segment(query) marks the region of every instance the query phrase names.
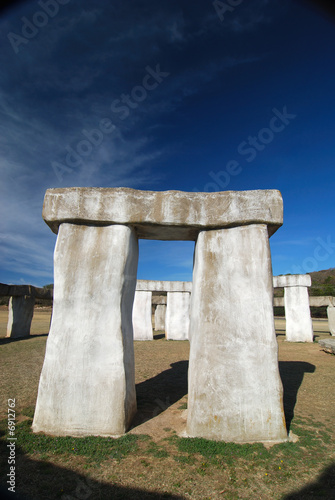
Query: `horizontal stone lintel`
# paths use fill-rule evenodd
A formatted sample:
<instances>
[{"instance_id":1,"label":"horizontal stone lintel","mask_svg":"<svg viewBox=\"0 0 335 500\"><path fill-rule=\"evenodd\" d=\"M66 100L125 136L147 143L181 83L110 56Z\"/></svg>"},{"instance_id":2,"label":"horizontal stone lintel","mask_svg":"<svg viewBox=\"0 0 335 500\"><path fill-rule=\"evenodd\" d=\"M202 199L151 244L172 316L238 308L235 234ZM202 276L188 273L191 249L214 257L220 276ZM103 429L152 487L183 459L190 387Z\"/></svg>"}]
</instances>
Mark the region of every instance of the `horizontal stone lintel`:
<instances>
[{"instance_id":1,"label":"horizontal stone lintel","mask_svg":"<svg viewBox=\"0 0 335 500\"><path fill-rule=\"evenodd\" d=\"M53 289L47 289L35 287L31 285L9 285L0 283L0 296L32 296L38 299L44 299L51 300L53 297Z\"/></svg>"},{"instance_id":2,"label":"horizontal stone lintel","mask_svg":"<svg viewBox=\"0 0 335 500\"><path fill-rule=\"evenodd\" d=\"M133 226L136 230L139 238L148 239L173 240L196 240L199 231L255 224L267 224L269 237L283 224L283 207L282 196L278 190L229 191L210 193L202 193L175 191L145 191L126 188L58 188L47 190L44 198L43 217L53 232L57 234L59 225L66 222L75 224L98 225L124 224Z\"/></svg>"},{"instance_id":3,"label":"horizontal stone lintel","mask_svg":"<svg viewBox=\"0 0 335 500\"><path fill-rule=\"evenodd\" d=\"M273 284L274 288L288 287L299 286L310 287L312 283L311 280L311 276L307 274L308 275L289 275L277 276L273 277Z\"/></svg>"},{"instance_id":4,"label":"horizontal stone lintel","mask_svg":"<svg viewBox=\"0 0 335 500\"><path fill-rule=\"evenodd\" d=\"M309 297L309 300L310 306L314 307L329 306L335 306L335 297L329 296L312 296L314 297Z\"/></svg>"},{"instance_id":5,"label":"horizontal stone lintel","mask_svg":"<svg viewBox=\"0 0 335 500\"><path fill-rule=\"evenodd\" d=\"M192 292L192 282L175 281L171 281L137 280L136 287L136 291L143 291L174 292Z\"/></svg>"},{"instance_id":6,"label":"horizontal stone lintel","mask_svg":"<svg viewBox=\"0 0 335 500\"><path fill-rule=\"evenodd\" d=\"M329 296L310 296L309 299L309 303L310 307L335 306L335 297ZM284 297L275 297L274 300L274 306L277 307L284 307Z\"/></svg>"}]
</instances>

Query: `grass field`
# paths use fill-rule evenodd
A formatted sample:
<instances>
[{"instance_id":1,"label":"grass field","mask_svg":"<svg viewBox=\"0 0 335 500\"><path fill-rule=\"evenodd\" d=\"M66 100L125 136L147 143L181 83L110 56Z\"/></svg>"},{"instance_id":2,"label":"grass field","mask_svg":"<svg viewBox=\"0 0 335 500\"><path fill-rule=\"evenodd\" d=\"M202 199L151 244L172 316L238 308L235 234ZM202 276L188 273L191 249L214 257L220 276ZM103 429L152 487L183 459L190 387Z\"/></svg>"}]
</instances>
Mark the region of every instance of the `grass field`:
<instances>
[{"instance_id":1,"label":"grass field","mask_svg":"<svg viewBox=\"0 0 335 500\"><path fill-rule=\"evenodd\" d=\"M41 434L33 435L30 430L50 319L50 311L35 311L31 337L19 340L4 339L8 313L4 310L0 312L1 409L0 407L1 484L6 486L9 454L8 444L7 400L14 397L16 401L16 490L30 499L174 499L295 499L335 498L335 453L333 428L335 417L335 379L334 375L335 357L320 350L317 340L328 337L327 320L313 321L315 342L310 344L286 343L284 334L285 320L276 319L276 329L279 348L279 366L284 388L284 406L289 429L299 437L298 441L276 445L267 450L262 444L240 445L177 437L185 426L187 402L187 375L189 348L188 342L166 341L161 333L156 334L154 342L135 342L136 383L138 410L132 429L125 437L115 440L107 438L55 438Z\"/></svg>"}]
</instances>

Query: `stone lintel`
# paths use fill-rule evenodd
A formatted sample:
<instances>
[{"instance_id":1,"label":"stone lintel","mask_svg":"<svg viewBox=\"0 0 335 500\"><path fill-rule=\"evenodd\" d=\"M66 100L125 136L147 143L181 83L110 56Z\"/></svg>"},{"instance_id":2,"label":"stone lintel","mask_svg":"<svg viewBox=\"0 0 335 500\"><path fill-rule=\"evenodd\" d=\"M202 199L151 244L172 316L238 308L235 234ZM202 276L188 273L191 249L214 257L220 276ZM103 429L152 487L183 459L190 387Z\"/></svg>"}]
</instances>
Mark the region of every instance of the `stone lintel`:
<instances>
[{"instance_id":1,"label":"stone lintel","mask_svg":"<svg viewBox=\"0 0 335 500\"><path fill-rule=\"evenodd\" d=\"M30 296L39 299L45 299L52 300L53 296L53 291L50 289L41 288L35 287L31 285L9 285L0 283L0 296L5 296L20 297L25 296L29 297Z\"/></svg>"},{"instance_id":2,"label":"stone lintel","mask_svg":"<svg viewBox=\"0 0 335 500\"><path fill-rule=\"evenodd\" d=\"M192 292L192 282L175 281L143 280L137 280L136 291L149 291L154 292L152 291L165 292Z\"/></svg>"},{"instance_id":3,"label":"stone lintel","mask_svg":"<svg viewBox=\"0 0 335 500\"><path fill-rule=\"evenodd\" d=\"M316 307L327 306L335 306L335 297L329 296L315 296L311 297L310 295L309 299L309 302L310 306Z\"/></svg>"},{"instance_id":4,"label":"stone lintel","mask_svg":"<svg viewBox=\"0 0 335 500\"><path fill-rule=\"evenodd\" d=\"M276 288L298 286L310 287L311 285L311 279L310 275L306 274L307 275L292 275L274 276L273 279L273 287Z\"/></svg>"},{"instance_id":5,"label":"stone lintel","mask_svg":"<svg viewBox=\"0 0 335 500\"><path fill-rule=\"evenodd\" d=\"M195 240L200 230L218 229L255 224L266 224L270 236L283 224L283 207L282 196L278 190L229 191L210 193L202 193L175 191L145 191L126 188L57 188L47 190L44 198L43 217L54 233L58 232L59 225L65 222L76 224L104 226L114 224L132 225L136 229L138 238L168 240Z\"/></svg>"},{"instance_id":6,"label":"stone lintel","mask_svg":"<svg viewBox=\"0 0 335 500\"><path fill-rule=\"evenodd\" d=\"M309 299L309 303L310 307L335 306L335 297L329 296L310 296ZM277 307L284 306L284 297L274 297L274 306Z\"/></svg>"}]
</instances>

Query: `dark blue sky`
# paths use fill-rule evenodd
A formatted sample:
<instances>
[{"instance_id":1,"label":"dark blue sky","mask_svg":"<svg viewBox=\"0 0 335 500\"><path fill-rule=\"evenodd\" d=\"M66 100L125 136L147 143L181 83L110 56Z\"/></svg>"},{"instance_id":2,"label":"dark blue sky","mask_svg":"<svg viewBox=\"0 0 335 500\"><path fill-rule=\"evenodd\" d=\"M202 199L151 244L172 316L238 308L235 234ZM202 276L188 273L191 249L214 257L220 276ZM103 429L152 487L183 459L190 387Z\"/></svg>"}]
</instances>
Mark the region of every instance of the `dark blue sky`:
<instances>
[{"instance_id":1,"label":"dark blue sky","mask_svg":"<svg viewBox=\"0 0 335 500\"><path fill-rule=\"evenodd\" d=\"M335 23L303 2L283 0L247 0L239 2L210 2L203 0L120 1L41 0L22 2L2 12L0 20L0 122L1 168L0 282L43 285L53 281L52 255L56 237L41 219L44 190L53 187L86 186L112 187L121 186L150 190L218 191L225 190L280 189L284 202L284 224L270 240L274 274L310 272L335 266L334 202L335 182ZM138 278L191 280L193 243L141 241Z\"/></svg>"}]
</instances>

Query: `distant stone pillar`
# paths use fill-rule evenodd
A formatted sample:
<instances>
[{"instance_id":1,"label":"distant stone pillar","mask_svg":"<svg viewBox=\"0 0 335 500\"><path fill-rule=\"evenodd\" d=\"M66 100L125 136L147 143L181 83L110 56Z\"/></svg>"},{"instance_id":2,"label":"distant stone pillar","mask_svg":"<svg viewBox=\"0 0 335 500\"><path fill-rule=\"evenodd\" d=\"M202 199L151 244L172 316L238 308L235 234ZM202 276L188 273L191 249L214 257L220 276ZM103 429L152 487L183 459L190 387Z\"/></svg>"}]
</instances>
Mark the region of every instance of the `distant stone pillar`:
<instances>
[{"instance_id":1,"label":"distant stone pillar","mask_svg":"<svg viewBox=\"0 0 335 500\"><path fill-rule=\"evenodd\" d=\"M167 292L166 328L166 338L169 340L187 340L189 332L190 310L190 292Z\"/></svg>"},{"instance_id":2,"label":"distant stone pillar","mask_svg":"<svg viewBox=\"0 0 335 500\"><path fill-rule=\"evenodd\" d=\"M333 306L328 306L327 309L328 323L330 332L332 336L335 336L335 307Z\"/></svg>"},{"instance_id":3,"label":"distant stone pillar","mask_svg":"<svg viewBox=\"0 0 335 500\"><path fill-rule=\"evenodd\" d=\"M34 432L42 431L48 434L82 436L92 435L109 436L120 436L127 430L136 411L133 338L131 315L135 289L138 257L138 244L135 231L126 225L97 226L62 223L59 228L54 257L54 302L51 328L47 342L45 358L40 379L33 428Z\"/></svg>"},{"instance_id":4,"label":"distant stone pillar","mask_svg":"<svg viewBox=\"0 0 335 500\"><path fill-rule=\"evenodd\" d=\"M167 306L164 304L158 304L155 311L155 315L154 319L155 325L154 327L155 331L165 331L165 324L166 310Z\"/></svg>"},{"instance_id":5,"label":"distant stone pillar","mask_svg":"<svg viewBox=\"0 0 335 500\"><path fill-rule=\"evenodd\" d=\"M34 311L35 299L33 296L15 296L10 298L8 310L8 315L7 332L6 337L15 338L25 337L30 335L30 329Z\"/></svg>"},{"instance_id":6,"label":"distant stone pillar","mask_svg":"<svg viewBox=\"0 0 335 500\"><path fill-rule=\"evenodd\" d=\"M136 290L135 295L132 317L133 319L133 324L134 340L153 340L152 313L152 292L148 291L140 291Z\"/></svg>"},{"instance_id":7,"label":"distant stone pillar","mask_svg":"<svg viewBox=\"0 0 335 500\"><path fill-rule=\"evenodd\" d=\"M285 441L287 437L283 407L282 386L278 366L278 349L274 328L272 270L267 226L263 224L253 224L244 226L200 232L196 243L191 302L189 381L187 431L189 436L218 440L238 442L269 441Z\"/></svg>"},{"instance_id":8,"label":"distant stone pillar","mask_svg":"<svg viewBox=\"0 0 335 500\"><path fill-rule=\"evenodd\" d=\"M292 342L313 342L313 328L310 310L308 289L311 285L311 279L310 275L287 275L285 276L277 276L273 278L275 288L276 287L284 287L284 296L286 327L286 340Z\"/></svg>"}]
</instances>

